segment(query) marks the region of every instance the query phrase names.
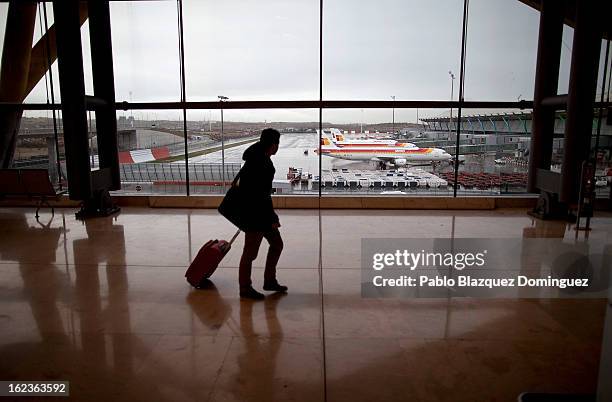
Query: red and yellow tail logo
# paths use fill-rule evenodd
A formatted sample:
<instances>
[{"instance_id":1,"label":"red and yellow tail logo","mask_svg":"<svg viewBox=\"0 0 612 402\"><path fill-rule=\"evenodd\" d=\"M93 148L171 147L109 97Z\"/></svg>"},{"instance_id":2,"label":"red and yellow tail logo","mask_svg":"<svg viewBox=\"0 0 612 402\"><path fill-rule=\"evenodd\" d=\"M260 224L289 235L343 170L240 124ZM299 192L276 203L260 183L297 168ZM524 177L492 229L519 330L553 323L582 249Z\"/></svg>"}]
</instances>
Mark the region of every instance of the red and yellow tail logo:
<instances>
[{"instance_id":1,"label":"red and yellow tail logo","mask_svg":"<svg viewBox=\"0 0 612 402\"><path fill-rule=\"evenodd\" d=\"M336 140L339 142L344 142L345 140L342 134L336 134Z\"/></svg>"},{"instance_id":2,"label":"red and yellow tail logo","mask_svg":"<svg viewBox=\"0 0 612 402\"><path fill-rule=\"evenodd\" d=\"M322 137L321 140L321 145L327 146L331 145L331 143L329 139L325 137Z\"/></svg>"}]
</instances>

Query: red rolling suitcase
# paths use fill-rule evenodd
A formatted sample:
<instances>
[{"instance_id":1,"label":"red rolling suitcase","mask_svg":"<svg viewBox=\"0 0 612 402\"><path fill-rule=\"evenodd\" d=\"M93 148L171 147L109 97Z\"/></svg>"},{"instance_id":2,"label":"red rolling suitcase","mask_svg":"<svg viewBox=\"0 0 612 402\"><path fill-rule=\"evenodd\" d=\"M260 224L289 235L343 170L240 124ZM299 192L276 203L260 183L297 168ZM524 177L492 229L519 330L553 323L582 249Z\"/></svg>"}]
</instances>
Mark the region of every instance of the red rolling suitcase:
<instances>
[{"instance_id":1,"label":"red rolling suitcase","mask_svg":"<svg viewBox=\"0 0 612 402\"><path fill-rule=\"evenodd\" d=\"M238 230L229 242L224 240L210 240L203 245L185 273L188 282L193 286L198 288L203 280L209 278L213 273L223 258L231 248L231 245L239 234L241 230Z\"/></svg>"}]
</instances>

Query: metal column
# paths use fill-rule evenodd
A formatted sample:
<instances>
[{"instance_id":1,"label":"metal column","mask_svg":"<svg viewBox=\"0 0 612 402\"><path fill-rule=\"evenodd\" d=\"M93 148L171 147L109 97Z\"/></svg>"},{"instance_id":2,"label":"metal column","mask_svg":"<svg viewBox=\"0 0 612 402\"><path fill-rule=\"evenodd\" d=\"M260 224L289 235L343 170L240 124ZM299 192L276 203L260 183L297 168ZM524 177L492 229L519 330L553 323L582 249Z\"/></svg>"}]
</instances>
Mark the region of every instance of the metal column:
<instances>
[{"instance_id":1,"label":"metal column","mask_svg":"<svg viewBox=\"0 0 612 402\"><path fill-rule=\"evenodd\" d=\"M62 118L64 131L67 177L69 184L69 194L71 200L86 200L92 197L92 183L89 160L84 80L78 0L53 0L53 7L55 19L59 76L62 104Z\"/></svg>"},{"instance_id":2,"label":"metal column","mask_svg":"<svg viewBox=\"0 0 612 402\"><path fill-rule=\"evenodd\" d=\"M564 155L561 180L560 201L566 203L573 203L577 201L579 190L581 165L589 156L592 132L593 118L593 106L595 98L603 27L604 4L598 0L576 2L576 17L571 64L569 90L567 104L567 117L564 140Z\"/></svg>"},{"instance_id":3,"label":"metal column","mask_svg":"<svg viewBox=\"0 0 612 402\"><path fill-rule=\"evenodd\" d=\"M117 190L121 189L117 141L117 131L112 48L109 5L108 1L89 0L88 4L90 39L91 49L96 49L91 54L94 93L95 97L105 102L106 105L95 110L97 140L100 169L109 168L111 183L109 190Z\"/></svg>"},{"instance_id":4,"label":"metal column","mask_svg":"<svg viewBox=\"0 0 612 402\"><path fill-rule=\"evenodd\" d=\"M554 108L545 107L540 104L544 98L557 95L562 38L565 1L543 0L540 18L534 97L534 103L529 163L527 192L538 192L537 179L537 169L550 169L553 141L553 137L555 118L555 112Z\"/></svg>"}]
</instances>

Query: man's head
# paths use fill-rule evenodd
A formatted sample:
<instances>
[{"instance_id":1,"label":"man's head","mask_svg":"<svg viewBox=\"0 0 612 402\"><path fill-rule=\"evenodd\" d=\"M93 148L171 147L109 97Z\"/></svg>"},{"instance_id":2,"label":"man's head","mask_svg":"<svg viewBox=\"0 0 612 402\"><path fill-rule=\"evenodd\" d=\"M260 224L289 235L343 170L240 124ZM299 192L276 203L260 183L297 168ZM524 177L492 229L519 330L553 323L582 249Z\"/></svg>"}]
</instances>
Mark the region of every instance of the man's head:
<instances>
[{"instance_id":1,"label":"man's head","mask_svg":"<svg viewBox=\"0 0 612 402\"><path fill-rule=\"evenodd\" d=\"M272 128L266 128L261 132L260 142L263 146L268 156L274 155L278 150L280 138L280 132Z\"/></svg>"}]
</instances>

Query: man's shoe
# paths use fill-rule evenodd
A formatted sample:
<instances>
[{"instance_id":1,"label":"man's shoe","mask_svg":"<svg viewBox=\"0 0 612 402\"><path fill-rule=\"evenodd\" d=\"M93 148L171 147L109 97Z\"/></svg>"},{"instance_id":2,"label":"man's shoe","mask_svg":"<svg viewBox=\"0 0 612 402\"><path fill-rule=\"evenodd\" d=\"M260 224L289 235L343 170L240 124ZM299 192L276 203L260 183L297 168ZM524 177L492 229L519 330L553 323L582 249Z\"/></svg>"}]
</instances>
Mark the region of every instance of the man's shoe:
<instances>
[{"instance_id":1,"label":"man's shoe","mask_svg":"<svg viewBox=\"0 0 612 402\"><path fill-rule=\"evenodd\" d=\"M283 285L281 285L276 281L272 282L265 282L263 288L264 290L269 291L282 292L286 292L288 291L288 287Z\"/></svg>"},{"instance_id":2,"label":"man's shoe","mask_svg":"<svg viewBox=\"0 0 612 402\"><path fill-rule=\"evenodd\" d=\"M255 300L263 300L265 297L265 295L257 291L251 287L248 288L240 290L240 298L243 298Z\"/></svg>"}]
</instances>

